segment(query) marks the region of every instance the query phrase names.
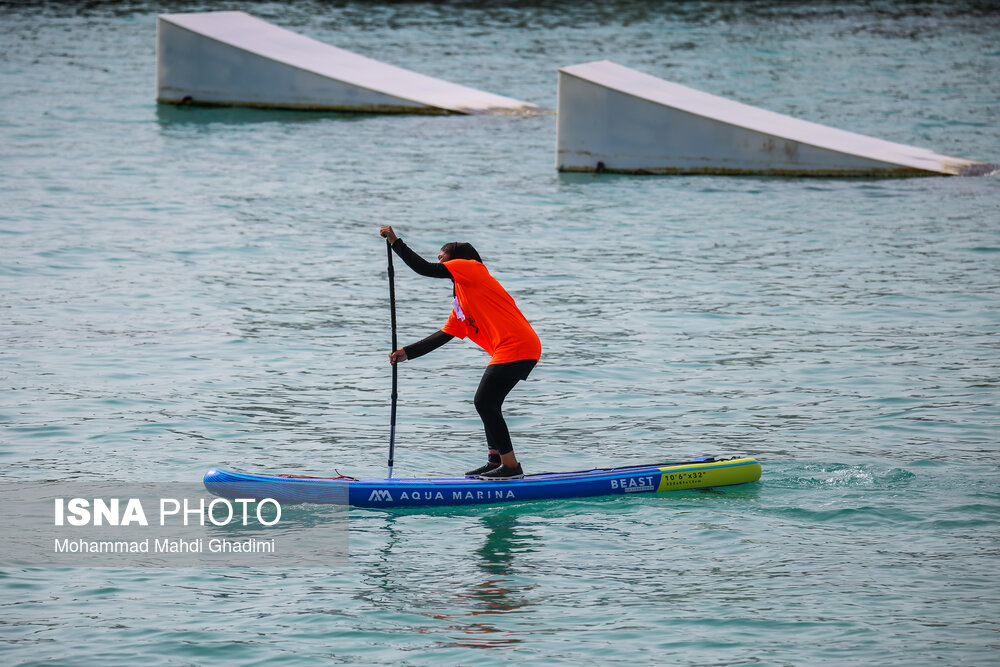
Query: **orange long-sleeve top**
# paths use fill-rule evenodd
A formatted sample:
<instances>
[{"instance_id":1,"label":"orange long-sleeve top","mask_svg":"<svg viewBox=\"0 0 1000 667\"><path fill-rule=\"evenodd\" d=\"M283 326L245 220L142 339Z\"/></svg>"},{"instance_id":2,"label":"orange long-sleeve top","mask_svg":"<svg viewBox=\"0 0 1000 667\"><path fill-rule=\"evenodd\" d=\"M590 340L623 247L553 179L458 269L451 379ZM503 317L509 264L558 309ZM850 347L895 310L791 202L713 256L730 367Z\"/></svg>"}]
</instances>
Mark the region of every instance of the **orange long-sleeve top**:
<instances>
[{"instance_id":1,"label":"orange long-sleeve top","mask_svg":"<svg viewBox=\"0 0 1000 667\"><path fill-rule=\"evenodd\" d=\"M530 359L538 361L541 354L541 343L536 333L511 296L489 272L483 264L474 260L456 259L444 262L455 283L455 298L450 316L442 329L444 333L461 338L467 338L481 347L491 356L490 364L504 363Z\"/></svg>"}]
</instances>

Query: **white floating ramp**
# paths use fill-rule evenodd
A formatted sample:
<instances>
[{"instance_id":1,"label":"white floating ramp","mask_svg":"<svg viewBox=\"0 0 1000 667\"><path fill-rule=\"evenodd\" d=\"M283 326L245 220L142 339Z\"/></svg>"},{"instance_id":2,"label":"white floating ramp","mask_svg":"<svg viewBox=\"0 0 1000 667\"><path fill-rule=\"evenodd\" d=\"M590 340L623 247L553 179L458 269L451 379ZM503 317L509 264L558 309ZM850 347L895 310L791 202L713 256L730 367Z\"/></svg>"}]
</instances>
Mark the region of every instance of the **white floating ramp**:
<instances>
[{"instance_id":1,"label":"white floating ramp","mask_svg":"<svg viewBox=\"0 0 1000 667\"><path fill-rule=\"evenodd\" d=\"M607 60L560 68L558 86L557 168L562 171L598 171L665 174L745 174L842 176L972 175L993 172L998 166L940 154L820 125L729 100L635 71Z\"/></svg>"},{"instance_id":2,"label":"white floating ramp","mask_svg":"<svg viewBox=\"0 0 1000 667\"><path fill-rule=\"evenodd\" d=\"M458 85L380 62L300 35L240 11L158 15L157 20L157 102L171 103L358 112L391 113L530 115L548 112L536 105Z\"/></svg>"}]
</instances>

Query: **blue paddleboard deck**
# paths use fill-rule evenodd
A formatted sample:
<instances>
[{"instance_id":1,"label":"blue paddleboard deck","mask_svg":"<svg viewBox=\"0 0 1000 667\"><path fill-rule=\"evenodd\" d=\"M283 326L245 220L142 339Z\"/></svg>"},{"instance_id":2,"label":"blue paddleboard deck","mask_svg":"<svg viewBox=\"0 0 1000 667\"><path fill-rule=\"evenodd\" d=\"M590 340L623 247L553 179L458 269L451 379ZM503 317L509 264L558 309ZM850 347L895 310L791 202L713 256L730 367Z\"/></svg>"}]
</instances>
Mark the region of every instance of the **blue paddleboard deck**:
<instances>
[{"instance_id":1,"label":"blue paddleboard deck","mask_svg":"<svg viewBox=\"0 0 1000 667\"><path fill-rule=\"evenodd\" d=\"M520 479L440 478L357 479L344 476L329 478L290 475L252 474L217 468L209 470L203 479L208 491L221 497L256 499L272 498L283 504L311 503L330 504L345 504L357 507L382 507L445 506L520 502L536 500L632 494L729 486L757 481L761 475L761 465L756 459L744 457L727 459L702 458L686 462L628 466L569 472L554 472L527 475Z\"/></svg>"}]
</instances>

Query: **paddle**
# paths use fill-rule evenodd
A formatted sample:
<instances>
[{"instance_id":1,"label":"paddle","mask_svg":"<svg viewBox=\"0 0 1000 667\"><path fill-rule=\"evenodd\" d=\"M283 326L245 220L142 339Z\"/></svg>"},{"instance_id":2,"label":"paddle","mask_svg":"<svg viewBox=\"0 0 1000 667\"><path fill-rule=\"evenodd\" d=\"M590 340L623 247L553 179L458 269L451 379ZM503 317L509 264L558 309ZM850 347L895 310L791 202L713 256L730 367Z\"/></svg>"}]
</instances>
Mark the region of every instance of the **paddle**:
<instances>
[{"instance_id":1,"label":"paddle","mask_svg":"<svg viewBox=\"0 0 1000 667\"><path fill-rule=\"evenodd\" d=\"M391 405L390 431L387 479L391 479L393 466L395 430L397 406L397 363L392 363L392 372ZM388 272L389 290L390 300L392 352L397 351L397 331L394 284L394 273L391 244L387 238Z\"/></svg>"}]
</instances>

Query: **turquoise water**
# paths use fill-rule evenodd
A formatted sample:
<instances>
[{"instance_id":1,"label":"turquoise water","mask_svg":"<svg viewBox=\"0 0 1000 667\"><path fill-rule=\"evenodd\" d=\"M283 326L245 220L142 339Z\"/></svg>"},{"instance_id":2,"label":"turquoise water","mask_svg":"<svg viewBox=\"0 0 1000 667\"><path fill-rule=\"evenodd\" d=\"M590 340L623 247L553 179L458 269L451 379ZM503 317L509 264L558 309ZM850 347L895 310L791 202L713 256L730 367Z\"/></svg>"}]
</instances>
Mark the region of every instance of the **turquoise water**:
<instances>
[{"instance_id":1,"label":"turquoise water","mask_svg":"<svg viewBox=\"0 0 1000 667\"><path fill-rule=\"evenodd\" d=\"M546 351L531 380L514 390L506 410L519 454L529 472L711 455L754 455L765 464L761 483L723 491L438 511L350 512L350 565L322 570L2 569L0 576L0 654L5 664L315 664L498 664L508 661L554 664L997 664L1000 378L1000 178L882 180L560 175L554 169L555 118L390 117L162 107L154 103L154 13L238 8L329 43L442 78L555 108L556 67L605 58L674 81L810 120L966 158L1000 161L999 14L987 3L676 3L424 4L312 3L135 3L0 5L0 480L198 481L209 466L367 476L384 475L388 428L389 336L384 244L376 229L387 222L428 258L446 241L471 240L535 325ZM401 367L396 475L451 475L479 464L482 435L471 401L485 358L471 344L455 344ZM445 286L398 270L400 340L413 341L441 326L451 299Z\"/></svg>"}]
</instances>

